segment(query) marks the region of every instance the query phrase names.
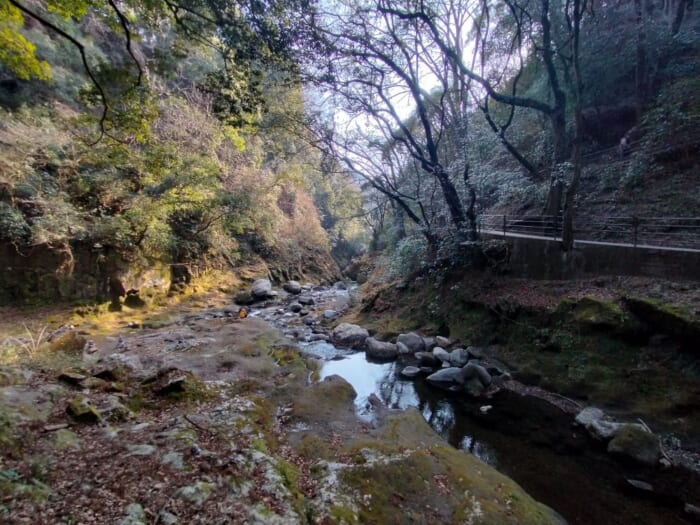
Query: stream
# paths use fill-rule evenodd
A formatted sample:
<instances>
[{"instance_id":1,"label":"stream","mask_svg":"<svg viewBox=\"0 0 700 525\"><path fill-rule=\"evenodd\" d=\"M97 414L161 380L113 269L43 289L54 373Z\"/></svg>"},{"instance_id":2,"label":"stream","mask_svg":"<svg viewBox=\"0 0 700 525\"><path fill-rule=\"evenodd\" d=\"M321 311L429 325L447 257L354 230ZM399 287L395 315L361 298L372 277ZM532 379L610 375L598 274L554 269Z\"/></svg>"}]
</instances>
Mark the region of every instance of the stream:
<instances>
[{"instance_id":1,"label":"stream","mask_svg":"<svg viewBox=\"0 0 700 525\"><path fill-rule=\"evenodd\" d=\"M645 472L637 467L624 465L611 458L603 449L592 446L584 430L573 427L571 415L539 398L524 396L505 390L488 399L477 399L436 389L425 382L424 378L404 379L398 374L405 364L399 361L379 363L369 361L363 353L338 348L324 340L312 340L323 335L324 319L334 318L327 311L342 311L349 303L348 291L331 288L311 291L315 304L303 320L277 305L254 311L251 315L263 317L299 341L300 351L321 361L320 380L332 375L341 376L351 384L357 393L355 404L358 417L371 423L375 410L367 398L375 394L388 409L417 408L432 428L455 448L474 455L516 481L536 499L552 507L571 524L692 524L676 501L666 501L633 491L625 479L644 479ZM675 483L670 472L668 483Z\"/></svg>"}]
</instances>

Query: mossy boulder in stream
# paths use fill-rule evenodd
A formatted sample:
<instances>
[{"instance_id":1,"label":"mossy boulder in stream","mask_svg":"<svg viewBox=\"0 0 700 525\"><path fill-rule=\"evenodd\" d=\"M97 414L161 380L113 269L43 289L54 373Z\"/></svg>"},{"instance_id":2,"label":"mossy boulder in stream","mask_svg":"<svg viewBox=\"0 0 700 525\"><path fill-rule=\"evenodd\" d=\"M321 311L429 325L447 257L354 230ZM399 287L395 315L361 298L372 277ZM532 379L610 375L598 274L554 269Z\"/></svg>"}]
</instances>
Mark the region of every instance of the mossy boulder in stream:
<instances>
[{"instance_id":1,"label":"mossy boulder in stream","mask_svg":"<svg viewBox=\"0 0 700 525\"><path fill-rule=\"evenodd\" d=\"M378 408L373 426L359 424L352 409L355 393L351 385L340 377L333 376L311 386L294 403L293 416L310 426L294 439L296 453L314 461L318 496L308 502L316 522L377 524L396 523L427 523L442 524L465 523L502 525L511 524L559 524L564 522L554 511L536 501L514 482L474 456L455 449L439 437L428 425L418 410L394 411Z\"/></svg>"}]
</instances>

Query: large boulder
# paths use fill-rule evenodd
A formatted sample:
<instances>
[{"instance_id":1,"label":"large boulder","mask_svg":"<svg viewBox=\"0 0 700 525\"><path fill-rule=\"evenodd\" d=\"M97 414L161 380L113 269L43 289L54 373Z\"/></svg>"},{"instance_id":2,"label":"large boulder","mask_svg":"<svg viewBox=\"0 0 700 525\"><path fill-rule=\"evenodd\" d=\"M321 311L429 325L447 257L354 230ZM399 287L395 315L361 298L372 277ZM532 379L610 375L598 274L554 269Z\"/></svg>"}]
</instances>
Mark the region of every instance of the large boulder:
<instances>
[{"instance_id":1,"label":"large boulder","mask_svg":"<svg viewBox=\"0 0 700 525\"><path fill-rule=\"evenodd\" d=\"M661 456L660 444L658 438L653 434L635 425L626 424L619 428L608 445L607 449L609 453L621 456L649 466L654 466L658 463Z\"/></svg>"},{"instance_id":2,"label":"large boulder","mask_svg":"<svg viewBox=\"0 0 700 525\"><path fill-rule=\"evenodd\" d=\"M458 368L459 372L455 378L455 382L462 387L469 394L478 396L483 393L486 388L492 384L492 378L488 371L482 366L473 362L471 362L461 368Z\"/></svg>"},{"instance_id":3,"label":"large boulder","mask_svg":"<svg viewBox=\"0 0 700 525\"><path fill-rule=\"evenodd\" d=\"M366 356L372 359L383 361L388 361L396 359L398 355L398 350L396 344L386 342L382 342L372 337L368 337L365 342L366 350Z\"/></svg>"},{"instance_id":4,"label":"large boulder","mask_svg":"<svg viewBox=\"0 0 700 525\"><path fill-rule=\"evenodd\" d=\"M291 294L297 295L301 293L302 289L302 288L299 282L291 280L291 281L286 282L283 286L284 290Z\"/></svg>"},{"instance_id":5,"label":"large boulder","mask_svg":"<svg viewBox=\"0 0 700 525\"><path fill-rule=\"evenodd\" d=\"M356 349L363 348L369 335L367 330L357 325L348 323L341 323L332 330L331 339L333 343L339 346Z\"/></svg>"},{"instance_id":6,"label":"large boulder","mask_svg":"<svg viewBox=\"0 0 700 525\"><path fill-rule=\"evenodd\" d=\"M418 352L425 351L425 344L423 338L417 334L410 332L411 333L402 334L397 337L397 343L403 343L412 353Z\"/></svg>"},{"instance_id":7,"label":"large boulder","mask_svg":"<svg viewBox=\"0 0 700 525\"><path fill-rule=\"evenodd\" d=\"M266 299L272 295L272 286L271 282L267 279L259 279L253 282L250 293L253 299L259 300Z\"/></svg>"}]
</instances>

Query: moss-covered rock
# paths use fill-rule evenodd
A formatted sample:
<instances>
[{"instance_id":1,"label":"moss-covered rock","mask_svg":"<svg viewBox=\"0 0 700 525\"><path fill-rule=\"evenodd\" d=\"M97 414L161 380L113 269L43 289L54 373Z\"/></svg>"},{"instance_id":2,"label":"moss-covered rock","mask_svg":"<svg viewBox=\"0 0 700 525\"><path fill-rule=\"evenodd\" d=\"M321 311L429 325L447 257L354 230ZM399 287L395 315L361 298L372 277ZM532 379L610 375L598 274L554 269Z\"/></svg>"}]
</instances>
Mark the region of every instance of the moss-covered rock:
<instances>
[{"instance_id":1,"label":"moss-covered rock","mask_svg":"<svg viewBox=\"0 0 700 525\"><path fill-rule=\"evenodd\" d=\"M670 336L685 344L689 349L697 351L698 347L697 343L700 339L700 319L693 315L684 307L665 304L659 301L645 298L633 297L625 297L624 302L629 310L656 331Z\"/></svg>"},{"instance_id":2,"label":"moss-covered rock","mask_svg":"<svg viewBox=\"0 0 700 525\"><path fill-rule=\"evenodd\" d=\"M608 452L621 456L646 465L653 466L657 464L661 456L660 444L658 438L653 434L643 429L636 425L627 424L622 426L615 434L608 445Z\"/></svg>"},{"instance_id":3,"label":"moss-covered rock","mask_svg":"<svg viewBox=\"0 0 700 525\"><path fill-rule=\"evenodd\" d=\"M102 415L94 404L85 396L81 394L78 394L70 400L66 409L67 413L80 422L91 423L96 423L102 420Z\"/></svg>"}]
</instances>

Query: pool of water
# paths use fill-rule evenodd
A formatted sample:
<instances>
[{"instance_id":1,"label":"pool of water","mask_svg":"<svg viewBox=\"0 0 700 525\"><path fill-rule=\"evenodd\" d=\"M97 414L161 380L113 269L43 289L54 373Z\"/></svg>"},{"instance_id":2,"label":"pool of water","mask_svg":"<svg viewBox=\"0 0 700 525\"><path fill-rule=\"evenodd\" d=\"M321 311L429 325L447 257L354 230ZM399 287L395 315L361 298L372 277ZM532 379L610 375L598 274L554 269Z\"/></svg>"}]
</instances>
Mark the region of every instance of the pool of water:
<instances>
[{"instance_id":1,"label":"pool of water","mask_svg":"<svg viewBox=\"0 0 700 525\"><path fill-rule=\"evenodd\" d=\"M339 349L328 343L303 344L301 350L322 360L320 379L333 375L341 376L351 384L357 393L355 404L359 417L368 421L374 416L368 398L373 393L388 407L394 409L416 407L434 430L456 448L473 454L512 478L534 497L555 509L572 524L622 524L657 525L689 523L680 513L647 500L629 496L623 491L625 477L631 475L602 451L592 451L580 445L586 440L572 428L570 416L539 400L506 393L489 400L475 400L437 390L427 385L423 379L409 380L399 377L400 362L378 363L368 361L362 352L355 353ZM485 412L480 409L487 403L493 407Z\"/></svg>"}]
</instances>

